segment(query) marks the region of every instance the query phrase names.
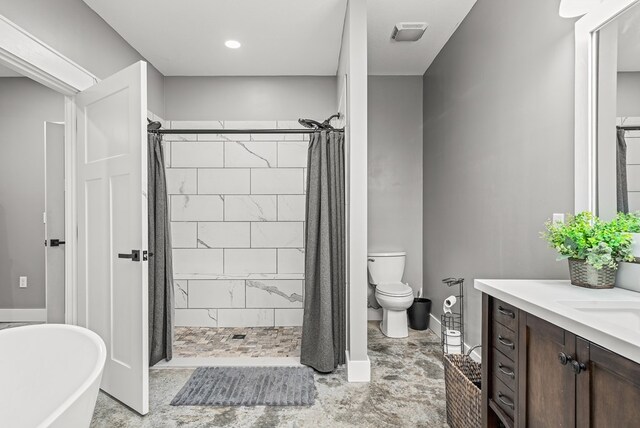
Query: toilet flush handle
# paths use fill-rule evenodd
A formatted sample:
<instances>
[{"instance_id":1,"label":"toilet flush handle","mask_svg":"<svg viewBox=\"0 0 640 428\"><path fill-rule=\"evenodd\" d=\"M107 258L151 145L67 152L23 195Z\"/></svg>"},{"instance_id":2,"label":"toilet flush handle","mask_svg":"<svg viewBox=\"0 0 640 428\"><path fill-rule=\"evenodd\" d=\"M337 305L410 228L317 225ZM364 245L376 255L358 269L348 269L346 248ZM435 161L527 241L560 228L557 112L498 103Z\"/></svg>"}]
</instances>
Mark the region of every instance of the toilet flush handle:
<instances>
[{"instance_id":1,"label":"toilet flush handle","mask_svg":"<svg viewBox=\"0 0 640 428\"><path fill-rule=\"evenodd\" d=\"M371 262L375 262L375 259L371 258L368 258L368 261Z\"/></svg>"}]
</instances>

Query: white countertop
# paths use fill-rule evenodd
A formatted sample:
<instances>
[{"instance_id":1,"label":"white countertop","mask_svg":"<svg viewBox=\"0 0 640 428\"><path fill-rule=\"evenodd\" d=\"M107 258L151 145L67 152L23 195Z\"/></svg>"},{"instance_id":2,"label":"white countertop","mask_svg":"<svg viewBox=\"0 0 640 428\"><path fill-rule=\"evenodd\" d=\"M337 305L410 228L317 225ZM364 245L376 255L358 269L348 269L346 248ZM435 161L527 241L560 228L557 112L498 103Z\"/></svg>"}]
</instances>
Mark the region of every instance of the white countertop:
<instances>
[{"instance_id":1,"label":"white countertop","mask_svg":"<svg viewBox=\"0 0 640 428\"><path fill-rule=\"evenodd\" d=\"M557 280L474 280L476 289L512 305L625 357L640 364L640 293L619 288L607 289L589 289L571 285L569 281Z\"/></svg>"}]
</instances>

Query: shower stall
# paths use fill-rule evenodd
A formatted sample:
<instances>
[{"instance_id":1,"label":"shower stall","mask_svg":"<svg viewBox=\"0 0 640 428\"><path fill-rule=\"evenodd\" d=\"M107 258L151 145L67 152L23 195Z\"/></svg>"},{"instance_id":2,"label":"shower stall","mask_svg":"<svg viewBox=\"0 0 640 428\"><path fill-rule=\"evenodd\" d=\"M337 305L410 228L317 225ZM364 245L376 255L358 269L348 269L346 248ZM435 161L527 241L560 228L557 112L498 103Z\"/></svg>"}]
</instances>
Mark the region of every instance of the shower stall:
<instances>
[{"instance_id":1,"label":"shower stall","mask_svg":"<svg viewBox=\"0 0 640 428\"><path fill-rule=\"evenodd\" d=\"M252 358L253 363L268 363L271 358L286 359L291 363L299 363L305 296L305 240L308 156L310 140L322 130L342 134L329 123L340 115L334 115L322 122L307 119L252 122L230 121L150 121L149 135L161 136L165 170L171 240L173 277L173 298L169 308L159 310L172 310L173 328L172 360L161 365L220 363L225 359Z\"/></svg>"}]
</instances>

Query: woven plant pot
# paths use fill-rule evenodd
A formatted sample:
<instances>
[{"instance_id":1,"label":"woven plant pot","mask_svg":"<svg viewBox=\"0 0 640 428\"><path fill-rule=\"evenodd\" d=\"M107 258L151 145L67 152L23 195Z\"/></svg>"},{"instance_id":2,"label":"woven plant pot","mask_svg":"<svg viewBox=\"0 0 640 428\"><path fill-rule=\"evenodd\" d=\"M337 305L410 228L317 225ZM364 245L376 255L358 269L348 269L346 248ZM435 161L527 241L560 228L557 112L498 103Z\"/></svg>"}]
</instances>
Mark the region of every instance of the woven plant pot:
<instances>
[{"instance_id":1,"label":"woven plant pot","mask_svg":"<svg viewBox=\"0 0 640 428\"><path fill-rule=\"evenodd\" d=\"M447 423L452 428L481 428L481 389L473 383L481 381L481 365L473 360L470 356L462 354L444 354L444 364L446 395L446 405Z\"/></svg>"},{"instance_id":2,"label":"woven plant pot","mask_svg":"<svg viewBox=\"0 0 640 428\"><path fill-rule=\"evenodd\" d=\"M574 285L587 288L600 289L609 289L614 287L616 277L617 269L606 267L598 270L591 265L587 264L585 260L570 258L569 261L569 267L571 282Z\"/></svg>"}]
</instances>

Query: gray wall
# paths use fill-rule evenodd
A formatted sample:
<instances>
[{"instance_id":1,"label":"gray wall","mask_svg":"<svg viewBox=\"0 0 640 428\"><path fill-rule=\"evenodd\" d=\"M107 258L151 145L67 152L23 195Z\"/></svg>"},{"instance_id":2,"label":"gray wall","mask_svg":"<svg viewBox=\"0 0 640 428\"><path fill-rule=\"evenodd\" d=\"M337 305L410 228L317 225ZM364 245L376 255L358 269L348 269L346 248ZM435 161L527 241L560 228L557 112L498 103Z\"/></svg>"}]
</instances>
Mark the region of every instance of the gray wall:
<instances>
[{"instance_id":1,"label":"gray wall","mask_svg":"<svg viewBox=\"0 0 640 428\"><path fill-rule=\"evenodd\" d=\"M102 79L144 58L134 49L98 15L81 0L0 0L0 13L21 27L95 75ZM148 109L161 116L164 115L163 76L150 64L148 71Z\"/></svg>"},{"instance_id":2,"label":"gray wall","mask_svg":"<svg viewBox=\"0 0 640 428\"><path fill-rule=\"evenodd\" d=\"M0 78L0 308L45 308L44 229L42 218L44 209L44 121L64 121L64 96L26 78ZM28 288L18 288L19 276L28 276Z\"/></svg>"},{"instance_id":3,"label":"gray wall","mask_svg":"<svg viewBox=\"0 0 640 428\"><path fill-rule=\"evenodd\" d=\"M336 78L331 76L324 77L308 76L296 76L294 77L165 77L165 119L174 120L272 120L276 119L287 120L303 117L323 120L337 111L336 90Z\"/></svg>"},{"instance_id":4,"label":"gray wall","mask_svg":"<svg viewBox=\"0 0 640 428\"><path fill-rule=\"evenodd\" d=\"M424 286L426 295L434 301L434 315L440 317L443 299L452 293L441 284L441 279L452 275L466 278L468 344L480 344L481 314L481 295L472 288L474 278L567 278L567 262L555 262L555 253L538 237L544 222L555 212L573 211L574 45L574 21L558 17L558 1L522 0L480 0L474 7L424 76Z\"/></svg>"},{"instance_id":5,"label":"gray wall","mask_svg":"<svg viewBox=\"0 0 640 428\"><path fill-rule=\"evenodd\" d=\"M416 291L420 288L422 283L422 195L423 191L422 178L422 76L369 76L368 85L368 246L370 251L407 251L407 259L404 278Z\"/></svg>"},{"instance_id":6,"label":"gray wall","mask_svg":"<svg viewBox=\"0 0 640 428\"><path fill-rule=\"evenodd\" d=\"M640 72L619 72L617 75L617 117L640 117Z\"/></svg>"}]
</instances>

